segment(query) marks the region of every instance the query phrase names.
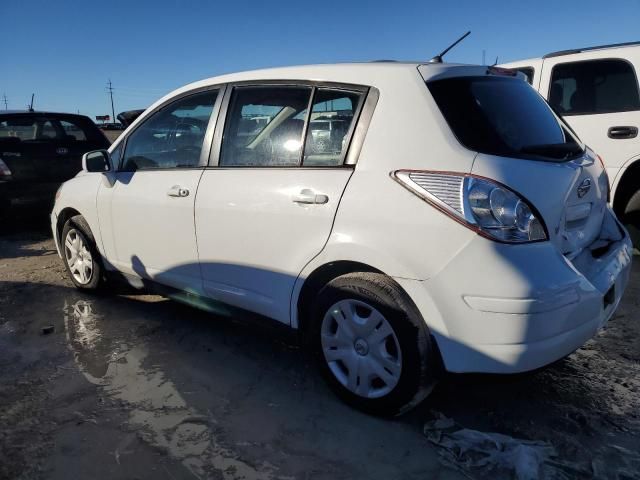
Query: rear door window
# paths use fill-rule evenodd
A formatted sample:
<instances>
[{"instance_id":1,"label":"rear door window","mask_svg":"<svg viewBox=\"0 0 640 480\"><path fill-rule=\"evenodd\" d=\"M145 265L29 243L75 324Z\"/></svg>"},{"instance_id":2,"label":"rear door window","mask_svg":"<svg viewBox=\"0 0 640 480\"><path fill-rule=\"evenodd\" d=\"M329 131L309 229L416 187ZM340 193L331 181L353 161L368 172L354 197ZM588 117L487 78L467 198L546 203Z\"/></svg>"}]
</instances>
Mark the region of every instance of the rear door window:
<instances>
[{"instance_id":1,"label":"rear door window","mask_svg":"<svg viewBox=\"0 0 640 480\"><path fill-rule=\"evenodd\" d=\"M299 166L301 159L304 127L312 91L312 87L284 86L259 86L255 87L236 87L233 92L225 128L219 166Z\"/></svg>"},{"instance_id":2,"label":"rear door window","mask_svg":"<svg viewBox=\"0 0 640 480\"><path fill-rule=\"evenodd\" d=\"M581 147L537 92L524 82L511 78L491 76L481 77L458 77L432 81L427 84L438 106L456 137L468 149L483 153L520 158L560 161L573 157L583 151Z\"/></svg>"},{"instance_id":3,"label":"rear door window","mask_svg":"<svg viewBox=\"0 0 640 480\"><path fill-rule=\"evenodd\" d=\"M364 91L337 88L301 86L252 86L234 88L224 132L219 166L277 167L282 166L334 167L343 165L357 117L364 97Z\"/></svg>"},{"instance_id":4,"label":"rear door window","mask_svg":"<svg viewBox=\"0 0 640 480\"><path fill-rule=\"evenodd\" d=\"M628 62L618 59L603 59L559 64L553 67L549 95L549 102L561 115L578 115L606 113L640 110L640 99L637 80L633 67Z\"/></svg>"},{"instance_id":5,"label":"rear door window","mask_svg":"<svg viewBox=\"0 0 640 480\"><path fill-rule=\"evenodd\" d=\"M315 92L309 125L307 131L303 162L303 166L335 166L342 165L349 145L350 136L360 104L364 95L358 92L333 89L319 88Z\"/></svg>"}]
</instances>

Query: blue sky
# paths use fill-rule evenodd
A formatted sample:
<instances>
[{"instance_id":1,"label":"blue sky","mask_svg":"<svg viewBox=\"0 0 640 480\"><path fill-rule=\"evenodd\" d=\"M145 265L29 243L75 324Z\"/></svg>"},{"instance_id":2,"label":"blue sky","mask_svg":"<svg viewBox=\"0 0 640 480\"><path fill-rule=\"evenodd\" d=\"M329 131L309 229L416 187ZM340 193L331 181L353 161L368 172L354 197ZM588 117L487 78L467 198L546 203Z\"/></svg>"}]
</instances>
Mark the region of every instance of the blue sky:
<instances>
[{"instance_id":1,"label":"blue sky","mask_svg":"<svg viewBox=\"0 0 640 480\"><path fill-rule=\"evenodd\" d=\"M157 0L149 1L94 0L0 1L3 47L0 62L0 108L4 108L1 96L6 93L10 109L23 109L35 91L35 108L60 111L80 112L91 116L110 113L110 105L105 86L109 77L113 82L116 113L129 109L145 107L170 90L190 82L223 73L271 66L384 59L428 59L468 29L473 33L446 57L451 62L480 63L485 49L487 62L492 63L498 55L501 62L542 55L550 51L582 46L639 40L640 0L621 0L616 2L592 1L477 1L460 0L444 2L388 0L384 1L252 1Z\"/></svg>"}]
</instances>

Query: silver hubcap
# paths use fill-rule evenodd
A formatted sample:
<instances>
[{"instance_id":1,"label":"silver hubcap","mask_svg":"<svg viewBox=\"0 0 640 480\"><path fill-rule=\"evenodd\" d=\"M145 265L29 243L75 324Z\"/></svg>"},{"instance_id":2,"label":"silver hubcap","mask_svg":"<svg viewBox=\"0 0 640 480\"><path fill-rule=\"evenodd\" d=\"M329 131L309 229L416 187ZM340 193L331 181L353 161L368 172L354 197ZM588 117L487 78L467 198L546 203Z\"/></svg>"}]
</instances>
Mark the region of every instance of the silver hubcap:
<instances>
[{"instance_id":1,"label":"silver hubcap","mask_svg":"<svg viewBox=\"0 0 640 480\"><path fill-rule=\"evenodd\" d=\"M397 337L390 324L381 313L366 303L350 299L337 302L328 310L323 319L321 329L321 344L325 359L331 371L338 381L351 392L366 398L377 398L392 392L400 378L402 363L401 351Z\"/></svg>"},{"instance_id":2,"label":"silver hubcap","mask_svg":"<svg viewBox=\"0 0 640 480\"><path fill-rule=\"evenodd\" d=\"M74 228L68 231L64 245L65 257L71 273L73 277L78 283L83 284L89 283L92 277L93 269L93 263L92 256L85 243L82 236Z\"/></svg>"}]
</instances>

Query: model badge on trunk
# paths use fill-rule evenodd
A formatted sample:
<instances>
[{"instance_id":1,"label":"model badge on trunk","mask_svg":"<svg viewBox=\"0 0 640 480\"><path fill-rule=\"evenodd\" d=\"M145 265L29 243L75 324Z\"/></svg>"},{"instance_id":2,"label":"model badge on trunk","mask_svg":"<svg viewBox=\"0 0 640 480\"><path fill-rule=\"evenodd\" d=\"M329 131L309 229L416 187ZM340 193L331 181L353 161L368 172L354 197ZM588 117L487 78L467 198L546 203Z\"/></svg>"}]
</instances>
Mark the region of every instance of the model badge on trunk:
<instances>
[{"instance_id":1,"label":"model badge on trunk","mask_svg":"<svg viewBox=\"0 0 640 480\"><path fill-rule=\"evenodd\" d=\"M577 189L577 193L579 199L583 197L587 194L591 187L591 181L589 178L585 178L580 184Z\"/></svg>"},{"instance_id":2,"label":"model badge on trunk","mask_svg":"<svg viewBox=\"0 0 640 480\"><path fill-rule=\"evenodd\" d=\"M62 155L64 155L68 153L68 149L64 147L60 147L56 149L56 153Z\"/></svg>"}]
</instances>

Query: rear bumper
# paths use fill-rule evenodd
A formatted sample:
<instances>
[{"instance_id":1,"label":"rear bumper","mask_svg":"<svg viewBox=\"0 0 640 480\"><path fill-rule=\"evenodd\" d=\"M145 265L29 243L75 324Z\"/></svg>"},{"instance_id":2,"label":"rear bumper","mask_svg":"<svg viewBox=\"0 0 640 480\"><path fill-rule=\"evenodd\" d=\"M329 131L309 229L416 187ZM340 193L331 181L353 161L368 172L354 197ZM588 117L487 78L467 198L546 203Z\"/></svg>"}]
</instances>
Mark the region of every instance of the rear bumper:
<instances>
[{"instance_id":1,"label":"rear bumper","mask_svg":"<svg viewBox=\"0 0 640 480\"><path fill-rule=\"evenodd\" d=\"M437 342L446 370L456 372L515 373L538 369L573 352L594 336L613 314L619 303L628 282L631 263L631 243L627 233L620 227L624 233L621 239L611 244L604 255L594 258L590 251L583 252L584 257L570 260L560 254L550 242L518 246L498 244L479 237L473 241L437 276L427 281L398 280L417 305Z\"/></svg>"}]
</instances>

